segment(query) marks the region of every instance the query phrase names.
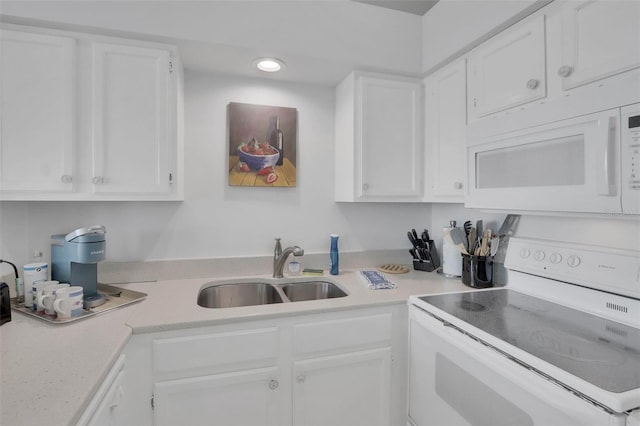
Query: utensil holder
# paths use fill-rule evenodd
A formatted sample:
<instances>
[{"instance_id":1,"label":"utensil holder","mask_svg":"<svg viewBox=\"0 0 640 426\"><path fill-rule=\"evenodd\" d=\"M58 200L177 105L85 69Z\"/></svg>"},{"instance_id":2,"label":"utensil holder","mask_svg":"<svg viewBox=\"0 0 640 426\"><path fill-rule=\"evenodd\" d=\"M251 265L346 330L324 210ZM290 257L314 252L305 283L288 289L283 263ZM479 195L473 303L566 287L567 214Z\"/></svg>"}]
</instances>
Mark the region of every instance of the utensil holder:
<instances>
[{"instance_id":1,"label":"utensil holder","mask_svg":"<svg viewBox=\"0 0 640 426\"><path fill-rule=\"evenodd\" d=\"M493 287L493 256L478 256L462 254L462 283L473 288L484 288Z\"/></svg>"}]
</instances>

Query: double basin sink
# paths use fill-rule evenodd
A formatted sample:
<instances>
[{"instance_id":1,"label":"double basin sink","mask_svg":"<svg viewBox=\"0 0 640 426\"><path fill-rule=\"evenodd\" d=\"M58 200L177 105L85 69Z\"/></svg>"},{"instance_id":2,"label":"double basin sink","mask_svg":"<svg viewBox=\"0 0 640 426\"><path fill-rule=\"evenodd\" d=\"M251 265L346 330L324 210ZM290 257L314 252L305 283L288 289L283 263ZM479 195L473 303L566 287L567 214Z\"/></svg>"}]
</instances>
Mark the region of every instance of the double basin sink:
<instances>
[{"instance_id":1,"label":"double basin sink","mask_svg":"<svg viewBox=\"0 0 640 426\"><path fill-rule=\"evenodd\" d=\"M222 308L261 305L316 300L344 297L349 294L337 284L325 279L303 278L296 279L286 278L278 280L261 279L257 280L235 280L215 281L204 284L198 294L197 303L200 307L211 308Z\"/></svg>"}]
</instances>

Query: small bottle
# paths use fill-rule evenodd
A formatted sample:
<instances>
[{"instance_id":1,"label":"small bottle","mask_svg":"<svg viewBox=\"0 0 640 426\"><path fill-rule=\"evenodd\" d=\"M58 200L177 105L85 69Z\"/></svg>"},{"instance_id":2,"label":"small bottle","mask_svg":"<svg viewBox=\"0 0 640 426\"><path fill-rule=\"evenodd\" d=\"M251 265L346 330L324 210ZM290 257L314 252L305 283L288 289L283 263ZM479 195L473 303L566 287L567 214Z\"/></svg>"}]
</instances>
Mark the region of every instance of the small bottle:
<instances>
[{"instance_id":1,"label":"small bottle","mask_svg":"<svg viewBox=\"0 0 640 426\"><path fill-rule=\"evenodd\" d=\"M275 127L272 131L270 135L269 141L270 145L271 145L278 149L279 155L276 165L280 166L283 164L284 154L283 146L284 142L283 137L283 133L280 129L280 123L279 116L275 116Z\"/></svg>"},{"instance_id":2,"label":"small bottle","mask_svg":"<svg viewBox=\"0 0 640 426\"><path fill-rule=\"evenodd\" d=\"M338 246L338 242L339 234L331 234L330 236L331 240L330 257L331 262L330 275L339 275L339 259Z\"/></svg>"}]
</instances>

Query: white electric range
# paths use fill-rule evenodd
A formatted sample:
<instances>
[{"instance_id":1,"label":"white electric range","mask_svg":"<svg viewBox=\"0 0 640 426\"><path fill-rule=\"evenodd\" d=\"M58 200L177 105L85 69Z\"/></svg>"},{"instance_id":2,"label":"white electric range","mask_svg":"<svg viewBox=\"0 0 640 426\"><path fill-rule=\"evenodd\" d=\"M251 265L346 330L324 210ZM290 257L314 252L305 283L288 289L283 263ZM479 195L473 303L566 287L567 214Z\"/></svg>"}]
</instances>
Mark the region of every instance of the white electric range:
<instances>
[{"instance_id":1,"label":"white electric range","mask_svg":"<svg viewBox=\"0 0 640 426\"><path fill-rule=\"evenodd\" d=\"M505 286L473 291L410 297L410 318L409 425L640 425L640 252L513 237L510 241L505 265L509 270L509 283Z\"/></svg>"}]
</instances>

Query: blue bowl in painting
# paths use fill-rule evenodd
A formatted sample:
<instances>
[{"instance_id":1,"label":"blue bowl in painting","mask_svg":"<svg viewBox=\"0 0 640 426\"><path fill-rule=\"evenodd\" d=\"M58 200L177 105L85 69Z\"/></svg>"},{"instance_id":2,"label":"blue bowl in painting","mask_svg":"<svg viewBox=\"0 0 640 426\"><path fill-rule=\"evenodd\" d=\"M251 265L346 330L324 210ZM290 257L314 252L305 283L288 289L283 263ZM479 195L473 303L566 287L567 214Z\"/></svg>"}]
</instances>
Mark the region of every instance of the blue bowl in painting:
<instances>
[{"instance_id":1,"label":"blue bowl in painting","mask_svg":"<svg viewBox=\"0 0 640 426\"><path fill-rule=\"evenodd\" d=\"M279 157L280 153L276 148L270 147L276 153L270 155L260 154L253 154L242 150L240 145L237 150L239 157L240 161L246 163L251 170L258 171L266 167L275 167Z\"/></svg>"}]
</instances>

